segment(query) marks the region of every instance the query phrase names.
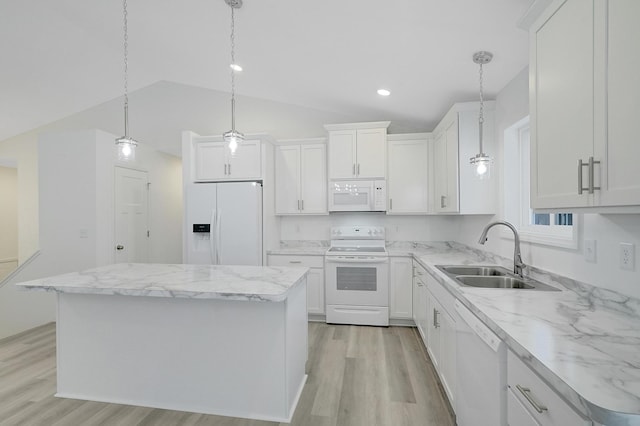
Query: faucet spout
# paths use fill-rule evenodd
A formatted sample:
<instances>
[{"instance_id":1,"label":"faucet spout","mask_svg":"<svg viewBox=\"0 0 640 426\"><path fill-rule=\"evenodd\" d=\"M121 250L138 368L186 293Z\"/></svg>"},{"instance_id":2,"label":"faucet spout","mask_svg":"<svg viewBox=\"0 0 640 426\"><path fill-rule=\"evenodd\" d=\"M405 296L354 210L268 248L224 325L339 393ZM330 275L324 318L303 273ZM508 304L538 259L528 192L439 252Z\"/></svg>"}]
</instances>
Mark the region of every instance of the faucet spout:
<instances>
[{"instance_id":1,"label":"faucet spout","mask_svg":"<svg viewBox=\"0 0 640 426\"><path fill-rule=\"evenodd\" d=\"M514 236L514 266L513 271L517 276L523 277L523 270L526 266L522 260L520 248L520 240L519 235L516 228L510 223L505 221L496 221L492 222L485 226L477 243L484 245L487 240L487 236L489 229L497 225L503 225L509 228L513 232Z\"/></svg>"}]
</instances>

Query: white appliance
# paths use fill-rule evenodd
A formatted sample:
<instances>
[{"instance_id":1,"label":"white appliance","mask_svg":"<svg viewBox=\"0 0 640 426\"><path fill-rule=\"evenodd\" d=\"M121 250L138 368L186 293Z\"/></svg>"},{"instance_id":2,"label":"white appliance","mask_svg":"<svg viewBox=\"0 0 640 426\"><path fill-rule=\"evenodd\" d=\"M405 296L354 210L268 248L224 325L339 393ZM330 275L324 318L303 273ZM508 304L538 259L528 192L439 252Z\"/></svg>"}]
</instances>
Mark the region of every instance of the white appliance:
<instances>
[{"instance_id":1,"label":"white appliance","mask_svg":"<svg viewBox=\"0 0 640 426\"><path fill-rule=\"evenodd\" d=\"M228 182L226 183L196 183L187 185L185 195L185 226L183 254L185 263L198 264L242 265L263 265L262 216L262 184L258 182Z\"/></svg>"},{"instance_id":2,"label":"white appliance","mask_svg":"<svg viewBox=\"0 0 640 426\"><path fill-rule=\"evenodd\" d=\"M389 284L389 260L385 245L385 231L383 227L335 227L331 229L331 246L325 255L326 293L326 323L389 326L388 290Z\"/></svg>"},{"instance_id":3,"label":"white appliance","mask_svg":"<svg viewBox=\"0 0 640 426\"><path fill-rule=\"evenodd\" d=\"M342 211L386 211L386 181L382 180L352 181L354 180L334 180L329 183L329 212Z\"/></svg>"},{"instance_id":4,"label":"white appliance","mask_svg":"<svg viewBox=\"0 0 640 426\"><path fill-rule=\"evenodd\" d=\"M456 390L456 421L459 426L506 426L506 359L507 355L505 343L497 336L466 307L456 300L455 307L457 315L456 326L457 377Z\"/></svg>"}]
</instances>

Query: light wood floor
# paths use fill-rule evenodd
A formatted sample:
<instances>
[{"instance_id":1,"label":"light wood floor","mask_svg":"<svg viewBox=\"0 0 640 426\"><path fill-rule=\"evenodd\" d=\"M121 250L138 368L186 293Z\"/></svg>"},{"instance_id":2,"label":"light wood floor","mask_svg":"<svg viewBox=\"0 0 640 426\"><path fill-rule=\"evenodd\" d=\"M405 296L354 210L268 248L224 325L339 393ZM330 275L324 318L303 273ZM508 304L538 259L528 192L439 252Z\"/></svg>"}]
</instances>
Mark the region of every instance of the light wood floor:
<instances>
[{"instance_id":1,"label":"light wood floor","mask_svg":"<svg viewBox=\"0 0 640 426\"><path fill-rule=\"evenodd\" d=\"M321 323L309 323L309 359L307 365L308 380L293 418L292 425L317 426L377 425L384 426L421 425L446 426L455 424L432 366L420 342L415 329L400 327L389 328L329 325ZM0 341L0 425L56 426L61 425L181 425L256 426L279 425L275 423L140 407L58 398L54 397L56 384L55 345L55 324L49 324Z\"/></svg>"}]
</instances>

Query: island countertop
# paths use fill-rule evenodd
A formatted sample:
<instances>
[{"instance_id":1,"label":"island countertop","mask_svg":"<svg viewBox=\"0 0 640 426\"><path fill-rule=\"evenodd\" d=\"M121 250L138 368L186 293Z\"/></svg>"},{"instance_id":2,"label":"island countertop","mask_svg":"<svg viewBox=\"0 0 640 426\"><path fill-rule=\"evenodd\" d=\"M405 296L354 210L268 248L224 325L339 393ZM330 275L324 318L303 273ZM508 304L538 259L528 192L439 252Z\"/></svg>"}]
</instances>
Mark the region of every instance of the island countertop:
<instances>
[{"instance_id":1,"label":"island countertop","mask_svg":"<svg viewBox=\"0 0 640 426\"><path fill-rule=\"evenodd\" d=\"M230 266L216 265L166 264L126 264L122 263L100 267L83 271L54 276L16 284L21 289L66 293L163 297L205 299L221 299L278 302L285 300L290 290L303 281L308 271L307 267L269 267L236 265Z\"/></svg>"}]
</instances>

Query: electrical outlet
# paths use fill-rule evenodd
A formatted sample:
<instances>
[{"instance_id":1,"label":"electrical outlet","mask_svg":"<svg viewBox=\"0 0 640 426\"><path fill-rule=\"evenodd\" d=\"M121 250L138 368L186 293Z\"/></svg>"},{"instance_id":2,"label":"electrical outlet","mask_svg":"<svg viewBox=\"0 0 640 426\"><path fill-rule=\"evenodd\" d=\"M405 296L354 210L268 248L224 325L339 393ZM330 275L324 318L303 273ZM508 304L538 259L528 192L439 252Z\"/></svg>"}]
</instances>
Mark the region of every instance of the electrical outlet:
<instances>
[{"instance_id":1,"label":"electrical outlet","mask_svg":"<svg viewBox=\"0 0 640 426\"><path fill-rule=\"evenodd\" d=\"M628 270L632 271L635 270L635 245L631 243L620 243L620 268L624 270Z\"/></svg>"},{"instance_id":2,"label":"electrical outlet","mask_svg":"<svg viewBox=\"0 0 640 426\"><path fill-rule=\"evenodd\" d=\"M584 243L584 257L586 261L592 263L596 263L596 240L585 240Z\"/></svg>"}]
</instances>

